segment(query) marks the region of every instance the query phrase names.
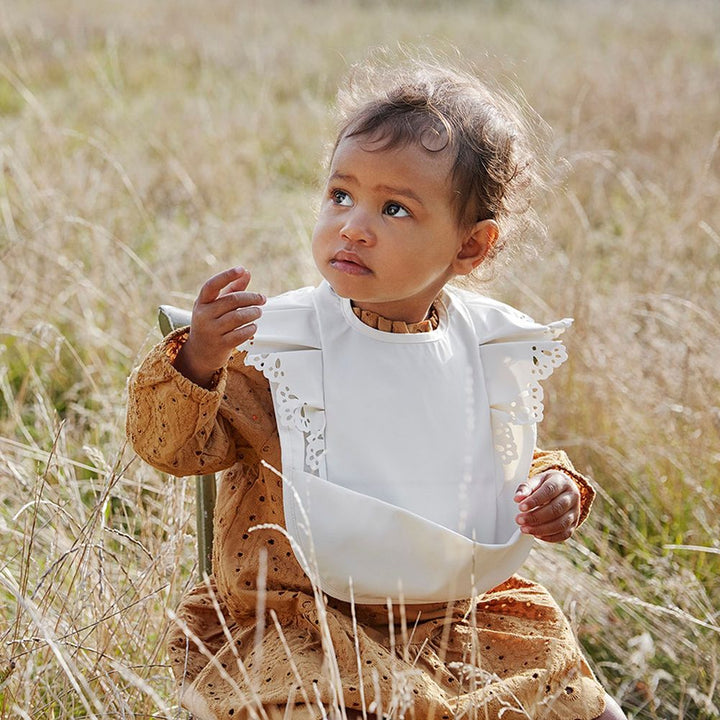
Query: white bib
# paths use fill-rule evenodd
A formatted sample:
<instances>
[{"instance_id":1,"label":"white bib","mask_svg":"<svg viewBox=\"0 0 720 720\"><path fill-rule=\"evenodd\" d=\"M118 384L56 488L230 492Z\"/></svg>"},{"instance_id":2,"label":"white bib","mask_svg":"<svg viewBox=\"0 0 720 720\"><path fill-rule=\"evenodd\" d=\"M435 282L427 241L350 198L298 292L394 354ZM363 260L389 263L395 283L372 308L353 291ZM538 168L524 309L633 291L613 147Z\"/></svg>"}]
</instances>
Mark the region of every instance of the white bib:
<instances>
[{"instance_id":1,"label":"white bib","mask_svg":"<svg viewBox=\"0 0 720 720\"><path fill-rule=\"evenodd\" d=\"M484 297L446 290L437 304L440 325L431 333L391 334L365 326L353 313L349 300L338 297L326 282L315 288L305 288L268 300L254 339L238 348L247 351L246 362L263 371L271 385L282 450L285 523L299 562L322 591L340 599L364 603L448 601L481 593L508 578L525 559L534 541L515 525L516 506L512 499L517 485L526 478L535 445L535 424L543 415L539 382L566 358L562 344L554 339L570 321L541 326L509 307Z\"/></svg>"}]
</instances>

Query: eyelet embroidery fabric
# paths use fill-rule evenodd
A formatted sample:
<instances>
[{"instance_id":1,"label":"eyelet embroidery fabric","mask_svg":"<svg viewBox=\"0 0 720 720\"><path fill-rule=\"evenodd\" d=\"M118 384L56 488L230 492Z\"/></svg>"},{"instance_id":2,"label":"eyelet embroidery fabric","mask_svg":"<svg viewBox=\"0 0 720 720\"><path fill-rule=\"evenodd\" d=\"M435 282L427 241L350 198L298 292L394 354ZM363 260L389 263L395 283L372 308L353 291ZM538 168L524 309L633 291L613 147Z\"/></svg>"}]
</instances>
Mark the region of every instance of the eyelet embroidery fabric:
<instances>
[{"instance_id":1,"label":"eyelet embroidery fabric","mask_svg":"<svg viewBox=\"0 0 720 720\"><path fill-rule=\"evenodd\" d=\"M508 465L518 459L517 443L514 438L511 425L506 422L496 422L493 426L495 448L498 455L501 459L503 465Z\"/></svg>"},{"instance_id":2,"label":"eyelet embroidery fabric","mask_svg":"<svg viewBox=\"0 0 720 720\"><path fill-rule=\"evenodd\" d=\"M542 421L544 408L543 403L544 393L539 381L548 378L554 371L558 367L567 360L567 352L563 344L558 341L536 343L531 346L531 358L532 364L531 375L538 379L528 381L526 389L520 391L516 400L510 404L510 415L513 422L519 424L537 423ZM564 325L561 331L568 326Z\"/></svg>"},{"instance_id":3,"label":"eyelet embroidery fabric","mask_svg":"<svg viewBox=\"0 0 720 720\"><path fill-rule=\"evenodd\" d=\"M275 399L277 421L286 427L294 428L303 434L305 451L304 456L305 470L317 476L324 451L324 434L325 424L324 413L313 412L308 404L292 392L286 381L280 354L268 353L253 355L248 351L246 363L262 373L269 382ZM249 347L254 344L250 340Z\"/></svg>"}]
</instances>

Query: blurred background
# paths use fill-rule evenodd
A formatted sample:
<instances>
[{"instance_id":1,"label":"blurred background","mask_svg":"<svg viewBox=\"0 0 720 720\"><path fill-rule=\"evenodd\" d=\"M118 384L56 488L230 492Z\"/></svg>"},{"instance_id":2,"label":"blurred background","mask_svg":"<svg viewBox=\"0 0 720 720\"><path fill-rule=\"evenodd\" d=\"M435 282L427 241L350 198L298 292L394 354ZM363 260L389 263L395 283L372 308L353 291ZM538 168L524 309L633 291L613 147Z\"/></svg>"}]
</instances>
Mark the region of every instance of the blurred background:
<instances>
[{"instance_id":1,"label":"blurred background","mask_svg":"<svg viewBox=\"0 0 720 720\"><path fill-rule=\"evenodd\" d=\"M190 307L201 282L224 267L241 263L253 271L253 287L270 294L318 281L308 249L326 145L333 137L332 100L348 69L376 46L425 48L469 65L525 99L544 120L555 182L537 208L549 232L529 252L498 268L484 291L546 321L572 315L577 322L566 338L571 360L548 384L541 446L564 448L601 489L592 517L571 543L537 550L526 572L548 585L567 613L597 675L632 718L720 718L720 498L720 3L696 0L523 1L237 0L5 0L0 7L0 590L0 718L181 718L163 646L167 615L196 576L193 480L167 478L134 458L124 439L125 380L159 335L155 318L159 302Z\"/></svg>"}]
</instances>

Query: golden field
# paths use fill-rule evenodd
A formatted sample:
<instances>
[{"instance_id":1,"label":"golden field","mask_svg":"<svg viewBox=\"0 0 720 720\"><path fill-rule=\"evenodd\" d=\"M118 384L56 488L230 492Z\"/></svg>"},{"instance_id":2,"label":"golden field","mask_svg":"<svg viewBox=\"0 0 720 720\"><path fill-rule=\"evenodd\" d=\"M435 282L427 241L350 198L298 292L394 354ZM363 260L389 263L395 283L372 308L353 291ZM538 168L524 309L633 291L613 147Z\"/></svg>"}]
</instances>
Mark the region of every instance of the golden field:
<instances>
[{"instance_id":1,"label":"golden field","mask_svg":"<svg viewBox=\"0 0 720 720\"><path fill-rule=\"evenodd\" d=\"M601 489L591 520L570 543L538 550L527 572L548 585L569 616L598 676L631 718L720 718L720 258L720 7L716 2L519 0L437 2L200 0L6 0L0 7L0 529L0 718L181 718L162 644L169 612L196 578L192 479L170 479L138 461L124 443L125 377L158 337L154 310L161 301L189 307L201 282L216 271L240 263L253 270L253 287L271 294L318 280L307 249L326 144L333 137L330 107L342 76L373 47L407 45L462 59L507 88L518 88L545 121L555 183L539 207L548 235L498 269L485 290L543 320L572 315L577 322L566 338L571 359L546 386L547 417L541 430L542 446L566 448L579 469L594 477Z\"/></svg>"}]
</instances>

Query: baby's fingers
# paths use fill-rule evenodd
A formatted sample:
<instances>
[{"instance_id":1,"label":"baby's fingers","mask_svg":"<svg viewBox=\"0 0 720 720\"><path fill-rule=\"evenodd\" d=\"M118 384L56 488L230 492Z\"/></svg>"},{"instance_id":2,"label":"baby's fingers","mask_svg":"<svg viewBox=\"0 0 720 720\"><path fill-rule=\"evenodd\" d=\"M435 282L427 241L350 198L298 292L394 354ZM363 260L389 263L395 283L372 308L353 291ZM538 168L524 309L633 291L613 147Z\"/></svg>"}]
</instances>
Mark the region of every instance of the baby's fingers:
<instances>
[{"instance_id":1,"label":"baby's fingers","mask_svg":"<svg viewBox=\"0 0 720 720\"><path fill-rule=\"evenodd\" d=\"M523 500L531 495L533 491L538 487L538 483L536 478L521 483L517 488L515 492L514 498L515 502L519 503Z\"/></svg>"},{"instance_id":2,"label":"baby's fingers","mask_svg":"<svg viewBox=\"0 0 720 720\"><path fill-rule=\"evenodd\" d=\"M518 497L521 488L525 485L530 489L530 494L521 501L519 506L519 510L525 512L530 511L543 506L549 503L556 497L567 490L572 481L564 475L556 471L550 471L529 479L519 487L516 493L516 501L518 501Z\"/></svg>"},{"instance_id":3,"label":"baby's fingers","mask_svg":"<svg viewBox=\"0 0 720 720\"><path fill-rule=\"evenodd\" d=\"M521 531L526 534L530 534L538 538L547 542L560 542L570 538L577 525L578 513L571 511L547 522L538 522L534 517L530 522L520 523ZM536 514L532 512L531 516Z\"/></svg>"},{"instance_id":4,"label":"baby's fingers","mask_svg":"<svg viewBox=\"0 0 720 720\"><path fill-rule=\"evenodd\" d=\"M208 279L203 285L200 290L196 301L201 304L206 304L212 302L222 295L224 289L231 284L237 286L233 289L243 290L248 286L250 279L250 274L244 267L233 267L220 272Z\"/></svg>"},{"instance_id":5,"label":"baby's fingers","mask_svg":"<svg viewBox=\"0 0 720 720\"><path fill-rule=\"evenodd\" d=\"M567 528L569 529L564 529L558 532L554 532L546 534L540 534L536 531L531 534L538 539L550 543L558 543L563 542L571 538L575 528Z\"/></svg>"},{"instance_id":6,"label":"baby's fingers","mask_svg":"<svg viewBox=\"0 0 720 720\"><path fill-rule=\"evenodd\" d=\"M267 298L261 293L242 291L237 291L222 295L215 300L208 308L212 313L212 317L219 318L239 310L255 306L262 305L266 302Z\"/></svg>"},{"instance_id":7,"label":"baby's fingers","mask_svg":"<svg viewBox=\"0 0 720 720\"><path fill-rule=\"evenodd\" d=\"M261 308L256 305L249 305L251 306L233 308L224 314L216 320L218 331L222 333L224 342L232 347L235 343L232 342L233 338L228 338L227 335L251 323L259 318L262 314Z\"/></svg>"},{"instance_id":8,"label":"baby's fingers","mask_svg":"<svg viewBox=\"0 0 720 720\"><path fill-rule=\"evenodd\" d=\"M533 535L539 529L548 530L547 526L557 523L563 524L563 530L565 524L574 527L579 516L579 502L574 493L567 491L554 498L551 502L530 512L522 512L516 517L516 521L523 527L533 528Z\"/></svg>"},{"instance_id":9,"label":"baby's fingers","mask_svg":"<svg viewBox=\"0 0 720 720\"><path fill-rule=\"evenodd\" d=\"M248 287L251 276L249 272L246 269L245 273L225 286L220 292L218 296L219 298L234 292L243 291Z\"/></svg>"},{"instance_id":10,"label":"baby's fingers","mask_svg":"<svg viewBox=\"0 0 720 720\"><path fill-rule=\"evenodd\" d=\"M257 330L257 325L253 322L235 328L228 332L223 336L223 340L230 348L237 348L237 347L253 337Z\"/></svg>"}]
</instances>

